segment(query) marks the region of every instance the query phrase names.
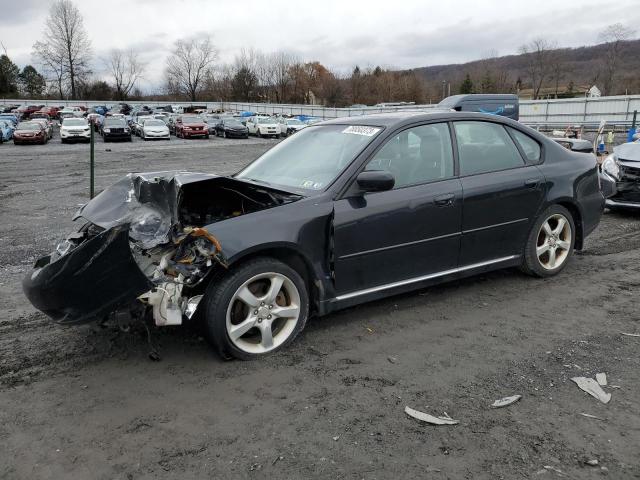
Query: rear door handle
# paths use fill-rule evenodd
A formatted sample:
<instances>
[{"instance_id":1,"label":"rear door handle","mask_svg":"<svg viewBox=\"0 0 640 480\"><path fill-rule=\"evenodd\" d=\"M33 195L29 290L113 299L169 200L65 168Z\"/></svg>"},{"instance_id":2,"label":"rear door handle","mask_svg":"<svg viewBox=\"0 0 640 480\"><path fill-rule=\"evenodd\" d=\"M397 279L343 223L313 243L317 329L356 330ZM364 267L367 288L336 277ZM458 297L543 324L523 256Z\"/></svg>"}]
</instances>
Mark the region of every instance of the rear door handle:
<instances>
[{"instance_id":1,"label":"rear door handle","mask_svg":"<svg viewBox=\"0 0 640 480\"><path fill-rule=\"evenodd\" d=\"M448 193L450 194L439 195L441 196L436 196L434 199L434 204L438 206L448 206L453 205L455 197L456 196L452 193Z\"/></svg>"},{"instance_id":2,"label":"rear door handle","mask_svg":"<svg viewBox=\"0 0 640 480\"><path fill-rule=\"evenodd\" d=\"M527 179L525 182L525 186L527 187L534 188L538 186L541 183L542 179L540 178L530 178L532 179Z\"/></svg>"}]
</instances>

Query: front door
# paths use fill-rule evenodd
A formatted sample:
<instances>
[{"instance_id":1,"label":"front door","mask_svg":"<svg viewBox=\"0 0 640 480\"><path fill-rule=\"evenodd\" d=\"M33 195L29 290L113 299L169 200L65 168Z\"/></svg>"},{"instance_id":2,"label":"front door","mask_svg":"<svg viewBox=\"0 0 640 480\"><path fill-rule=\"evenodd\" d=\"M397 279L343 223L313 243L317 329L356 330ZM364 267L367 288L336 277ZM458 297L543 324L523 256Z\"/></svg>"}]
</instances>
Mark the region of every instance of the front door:
<instances>
[{"instance_id":1,"label":"front door","mask_svg":"<svg viewBox=\"0 0 640 480\"><path fill-rule=\"evenodd\" d=\"M459 255L462 206L462 189L459 179L454 177L454 165L450 134L446 122L409 128L391 137L366 165L366 170L387 170L395 176L395 185L392 190L359 194L336 201L334 208L334 262L337 295L351 293L456 268Z\"/></svg>"}]
</instances>

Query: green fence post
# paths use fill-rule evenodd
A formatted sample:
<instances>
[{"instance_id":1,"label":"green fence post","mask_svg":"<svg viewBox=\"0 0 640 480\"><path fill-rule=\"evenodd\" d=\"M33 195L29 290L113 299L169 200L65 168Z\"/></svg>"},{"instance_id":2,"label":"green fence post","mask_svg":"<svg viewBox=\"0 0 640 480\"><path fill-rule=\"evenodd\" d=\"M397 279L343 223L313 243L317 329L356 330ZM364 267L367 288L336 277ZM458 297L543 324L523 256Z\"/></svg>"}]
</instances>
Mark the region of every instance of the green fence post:
<instances>
[{"instance_id":1,"label":"green fence post","mask_svg":"<svg viewBox=\"0 0 640 480\"><path fill-rule=\"evenodd\" d=\"M90 199L94 199L94 127L92 123L90 123L90 163Z\"/></svg>"}]
</instances>

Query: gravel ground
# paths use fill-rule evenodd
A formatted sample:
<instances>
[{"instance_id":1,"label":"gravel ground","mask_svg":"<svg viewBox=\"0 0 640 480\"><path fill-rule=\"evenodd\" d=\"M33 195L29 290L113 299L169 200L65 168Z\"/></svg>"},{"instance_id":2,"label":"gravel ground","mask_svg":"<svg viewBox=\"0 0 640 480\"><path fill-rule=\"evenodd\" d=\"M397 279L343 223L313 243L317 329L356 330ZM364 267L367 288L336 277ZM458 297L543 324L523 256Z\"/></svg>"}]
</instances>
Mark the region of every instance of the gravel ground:
<instances>
[{"instance_id":1,"label":"gravel ground","mask_svg":"<svg viewBox=\"0 0 640 480\"><path fill-rule=\"evenodd\" d=\"M88 145L62 145L56 140L46 146L0 146L0 378L0 479L68 478L125 479L270 478L439 479L596 478L640 478L640 337L624 336L619 332L640 333L637 292L640 285L640 215L606 213L600 226L560 276L544 280L531 279L514 270L505 270L375 302L312 321L290 349L258 362L219 361L193 327L169 327L151 332L160 347L161 362L150 362L145 331L141 326L125 333L111 326L59 327L32 308L21 293L20 280L35 258L45 253L73 227L70 218L88 194ZM275 140L173 140L169 142L96 144L96 179L98 191L129 171L181 169L231 173L274 144ZM606 406L579 390L570 378L606 371L613 399ZM405 405L440 416L444 411L461 423L438 427L421 424L403 414ZM524 395L520 402L502 409L488 408L495 399L514 394Z\"/></svg>"}]
</instances>

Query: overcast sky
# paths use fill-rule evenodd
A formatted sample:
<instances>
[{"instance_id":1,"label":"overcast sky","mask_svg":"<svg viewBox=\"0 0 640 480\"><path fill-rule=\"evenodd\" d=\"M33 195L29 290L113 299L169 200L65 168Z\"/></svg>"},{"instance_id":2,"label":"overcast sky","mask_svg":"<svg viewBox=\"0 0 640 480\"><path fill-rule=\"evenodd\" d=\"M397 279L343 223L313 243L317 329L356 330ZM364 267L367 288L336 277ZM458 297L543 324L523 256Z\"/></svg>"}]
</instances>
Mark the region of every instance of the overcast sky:
<instances>
[{"instance_id":1,"label":"overcast sky","mask_svg":"<svg viewBox=\"0 0 640 480\"><path fill-rule=\"evenodd\" d=\"M209 33L220 52L220 62L231 62L240 48L256 48L267 52L282 49L295 53L305 60L317 60L333 69L346 73L357 64L363 67L379 65L388 67L407 68L463 62L480 58L493 51L501 55L516 53L519 46L536 37L543 37L568 47L597 43L598 32L608 24L620 22L635 29L640 23L640 6L638 0L620 0L610 3L590 0L578 1L537 0L533 2L498 0L402 0L390 1L330 0L314 1L305 0L74 0L82 14L93 45L96 72L104 68L99 60L112 48L135 48L149 65L142 87L148 89L161 85L166 57L175 39ZM0 39L12 59L21 67L31 62L32 44L39 39L47 14L47 0L0 0Z\"/></svg>"}]
</instances>

